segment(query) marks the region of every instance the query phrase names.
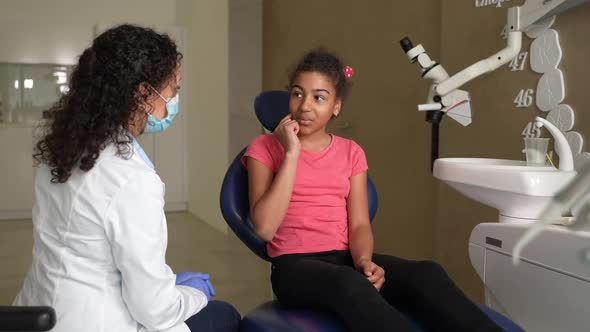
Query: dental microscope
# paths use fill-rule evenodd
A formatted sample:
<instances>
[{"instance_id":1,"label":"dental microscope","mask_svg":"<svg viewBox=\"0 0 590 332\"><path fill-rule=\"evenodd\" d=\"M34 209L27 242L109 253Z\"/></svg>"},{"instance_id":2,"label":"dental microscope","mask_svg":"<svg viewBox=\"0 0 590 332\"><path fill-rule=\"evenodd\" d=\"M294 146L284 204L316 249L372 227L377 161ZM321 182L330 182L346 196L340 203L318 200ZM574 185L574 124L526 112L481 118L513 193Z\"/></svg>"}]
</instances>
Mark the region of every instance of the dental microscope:
<instances>
[{"instance_id":1,"label":"dental microscope","mask_svg":"<svg viewBox=\"0 0 590 332\"><path fill-rule=\"evenodd\" d=\"M408 57L411 63L416 63L420 68L422 77L432 81L425 104L418 105L418 111L426 111L426 120L432 124L432 136L431 169L438 156L439 125L445 114L464 126L468 126L472 122L469 92L458 89L468 82L482 75L493 71L514 59L520 53L522 38L522 32L532 25L581 5L590 0L528 0L521 6L513 7L508 9L506 30L507 34L507 46L493 55L474 64L451 76L446 71L442 65L431 59L422 45L415 46L407 36L400 41L402 49Z\"/></svg>"}]
</instances>

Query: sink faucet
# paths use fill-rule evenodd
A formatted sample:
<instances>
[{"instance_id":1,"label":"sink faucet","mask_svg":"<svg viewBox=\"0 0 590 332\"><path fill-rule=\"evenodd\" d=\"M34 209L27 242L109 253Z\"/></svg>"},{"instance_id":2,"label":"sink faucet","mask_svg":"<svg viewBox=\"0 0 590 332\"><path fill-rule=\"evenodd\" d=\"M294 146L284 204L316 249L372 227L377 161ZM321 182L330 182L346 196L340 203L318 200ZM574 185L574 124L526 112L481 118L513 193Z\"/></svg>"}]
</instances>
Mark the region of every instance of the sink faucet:
<instances>
[{"instance_id":1,"label":"sink faucet","mask_svg":"<svg viewBox=\"0 0 590 332\"><path fill-rule=\"evenodd\" d=\"M571 149L567 140L564 134L554 125L550 122L545 119L540 117L535 117L535 126L539 128L544 126L549 132L553 137L555 141L555 148L556 152L559 157L559 170L566 171L574 171L573 155Z\"/></svg>"}]
</instances>

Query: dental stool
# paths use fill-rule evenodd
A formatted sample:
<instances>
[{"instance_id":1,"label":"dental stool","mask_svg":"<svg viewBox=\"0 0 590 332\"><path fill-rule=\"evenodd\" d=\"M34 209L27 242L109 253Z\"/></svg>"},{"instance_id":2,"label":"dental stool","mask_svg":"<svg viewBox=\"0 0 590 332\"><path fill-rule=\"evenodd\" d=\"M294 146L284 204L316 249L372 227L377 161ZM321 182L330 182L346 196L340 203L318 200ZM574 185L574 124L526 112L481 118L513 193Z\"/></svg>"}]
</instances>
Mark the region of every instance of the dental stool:
<instances>
[{"instance_id":1,"label":"dental stool","mask_svg":"<svg viewBox=\"0 0 590 332\"><path fill-rule=\"evenodd\" d=\"M246 314L243 318L240 327L240 332L343 332L347 330L335 315L325 312L310 310L282 308L278 301L274 300L260 305ZM249 217L248 178L247 171L241 163L241 158L247 149L245 147L234 159L225 175L220 195L220 203L223 216L228 225L241 241L255 254L266 261L270 261L266 249L266 243L256 235ZM262 124L264 128L272 132L278 124L289 112L289 93L285 91L266 91L258 95L255 100L254 106L257 117ZM507 332L525 332L521 328L502 315L484 306L479 305L483 311ZM377 209L377 193L371 180L367 177L367 183L370 217L372 221ZM415 323L418 330L423 331L419 323Z\"/></svg>"}]
</instances>

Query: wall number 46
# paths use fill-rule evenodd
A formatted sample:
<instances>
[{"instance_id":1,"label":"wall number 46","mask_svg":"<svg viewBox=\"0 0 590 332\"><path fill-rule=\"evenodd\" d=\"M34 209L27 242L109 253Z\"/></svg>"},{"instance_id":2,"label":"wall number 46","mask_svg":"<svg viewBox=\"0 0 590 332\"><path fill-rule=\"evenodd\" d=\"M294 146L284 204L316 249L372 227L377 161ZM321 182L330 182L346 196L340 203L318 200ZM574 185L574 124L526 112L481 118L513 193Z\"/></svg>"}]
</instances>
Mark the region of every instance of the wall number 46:
<instances>
[{"instance_id":1,"label":"wall number 46","mask_svg":"<svg viewBox=\"0 0 590 332\"><path fill-rule=\"evenodd\" d=\"M532 89L522 89L514 100L514 104L519 108L528 107L532 105L533 100L534 90Z\"/></svg>"}]
</instances>

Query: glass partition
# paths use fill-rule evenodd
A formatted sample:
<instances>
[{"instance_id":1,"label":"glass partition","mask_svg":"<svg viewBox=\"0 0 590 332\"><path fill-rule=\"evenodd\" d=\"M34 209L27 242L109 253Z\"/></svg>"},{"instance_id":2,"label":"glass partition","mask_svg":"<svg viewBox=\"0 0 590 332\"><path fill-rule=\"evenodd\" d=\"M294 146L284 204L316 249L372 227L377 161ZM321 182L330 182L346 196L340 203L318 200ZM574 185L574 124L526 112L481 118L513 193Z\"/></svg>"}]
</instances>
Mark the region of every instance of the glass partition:
<instances>
[{"instance_id":1,"label":"glass partition","mask_svg":"<svg viewBox=\"0 0 590 332\"><path fill-rule=\"evenodd\" d=\"M60 98L61 94L67 92L70 75L73 66L46 64L30 64L0 63L0 124L9 125L13 125L34 126L42 117L42 112L48 109Z\"/></svg>"}]
</instances>

